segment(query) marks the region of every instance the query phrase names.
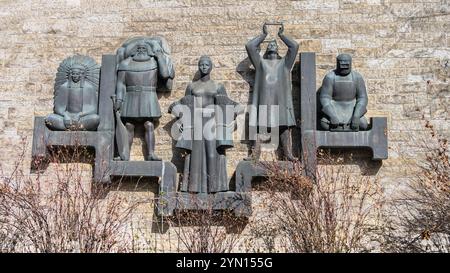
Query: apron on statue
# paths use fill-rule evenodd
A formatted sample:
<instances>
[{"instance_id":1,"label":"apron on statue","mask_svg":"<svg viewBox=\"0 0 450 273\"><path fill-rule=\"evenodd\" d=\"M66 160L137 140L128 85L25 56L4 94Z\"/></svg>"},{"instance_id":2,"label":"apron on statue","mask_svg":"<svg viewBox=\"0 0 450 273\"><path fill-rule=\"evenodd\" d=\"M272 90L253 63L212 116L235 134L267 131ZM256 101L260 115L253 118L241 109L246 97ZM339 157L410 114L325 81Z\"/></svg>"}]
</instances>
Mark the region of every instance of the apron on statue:
<instances>
[{"instance_id":1,"label":"apron on statue","mask_svg":"<svg viewBox=\"0 0 450 273\"><path fill-rule=\"evenodd\" d=\"M340 123L349 124L351 123L351 121L356 103L356 87L353 80L352 72L348 77L336 77L334 83L334 87L333 93L337 94L344 91L345 93L345 97L354 98L350 100L338 100L332 99L331 104L335 110L337 116Z\"/></svg>"}]
</instances>

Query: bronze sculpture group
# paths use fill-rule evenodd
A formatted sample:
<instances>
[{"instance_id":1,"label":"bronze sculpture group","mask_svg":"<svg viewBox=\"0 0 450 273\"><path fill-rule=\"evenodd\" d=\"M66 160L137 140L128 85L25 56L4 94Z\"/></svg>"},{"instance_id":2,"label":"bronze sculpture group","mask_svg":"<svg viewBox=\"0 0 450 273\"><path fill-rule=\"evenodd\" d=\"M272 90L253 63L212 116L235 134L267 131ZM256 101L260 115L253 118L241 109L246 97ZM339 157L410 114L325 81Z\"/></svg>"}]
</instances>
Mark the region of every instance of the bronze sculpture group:
<instances>
[{"instance_id":1,"label":"bronze sculpture group","mask_svg":"<svg viewBox=\"0 0 450 273\"><path fill-rule=\"evenodd\" d=\"M122 174L132 176L144 172L147 165L134 165L130 158L130 151L137 125L144 128L145 151L144 156L152 168L164 168L164 162L152 164L162 160L155 154L155 123L162 115L156 92L170 92L175 74L168 44L164 38L155 36L129 39L118 49L108 78L101 80L109 85L103 89L109 90L109 101L104 98L99 103L100 68L92 58L78 55L68 58L61 63L55 80L54 112L45 118L46 131L94 132L101 127L106 137L102 147L106 145L111 154L106 156L109 166L119 166L119 161L128 164ZM232 135L237 115L243 112L242 106L229 98L223 84L213 81L210 76L214 63L207 55L198 59L198 78L188 84L184 97L169 106L169 110L179 122L181 132L176 141L176 147L185 151L183 172L178 191L188 194L207 194L227 193L241 186L230 187L226 165L226 150L233 147ZM279 22L278 36L287 47L287 54L280 57L276 40L269 41L265 53L260 55L260 47L268 35L267 28L269 24L265 23L261 34L248 42L245 47L256 74L249 114L248 126L253 142L253 152L241 162L257 162L260 158L261 144L279 137L284 159L288 162L296 160L292 150L292 128L298 125L294 110L291 75L300 44L284 34L284 26ZM365 117L368 102L365 84L361 75L352 69L352 60L349 54L340 54L337 58L337 67L325 76L320 92L319 123L313 130L338 133L338 139L345 139L346 133L370 130L370 126ZM52 145L50 140L45 143L36 141L32 151L42 149L39 145ZM107 117L110 125L100 125L103 117ZM112 141L108 140L108 130L112 130ZM63 132L58 138L66 138ZM100 112L99 105L105 109Z\"/></svg>"}]
</instances>

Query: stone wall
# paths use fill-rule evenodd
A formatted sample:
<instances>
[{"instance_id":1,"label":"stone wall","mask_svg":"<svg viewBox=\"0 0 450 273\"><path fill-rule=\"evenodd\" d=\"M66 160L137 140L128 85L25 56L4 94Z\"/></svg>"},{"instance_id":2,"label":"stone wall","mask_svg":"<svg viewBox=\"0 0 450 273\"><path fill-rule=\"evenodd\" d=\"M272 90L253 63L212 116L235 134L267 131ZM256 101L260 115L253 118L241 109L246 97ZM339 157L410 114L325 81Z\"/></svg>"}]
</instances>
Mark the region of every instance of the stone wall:
<instances>
[{"instance_id":1,"label":"stone wall","mask_svg":"<svg viewBox=\"0 0 450 273\"><path fill-rule=\"evenodd\" d=\"M166 110L171 102L183 96L186 85L191 81L197 69L198 56L209 54L214 62L213 79L224 84L231 98L243 104L248 103L250 84L237 70L238 66L247 56L244 46L247 41L260 33L263 21L284 21L286 33L300 43L300 51L313 51L317 53L317 87L326 72L334 67L336 54L343 52L354 54L354 66L365 78L369 96L368 116L388 116L389 158L380 165L369 162L368 154L355 152L359 156L344 162L355 175L369 175L377 177L388 193L392 193L400 183L412 175L403 163L419 161L423 153L418 143L425 135L423 118L430 120L443 135L450 136L449 110L450 96L449 78L450 72L450 51L449 47L450 7L448 0L353 0L307 1L181 0L130 0L98 1L76 0L40 1L2 0L0 7L0 163L6 173L19 158L22 146L26 148L24 169L29 168L34 117L51 113L53 105L53 83L58 65L65 58L76 53L88 55L100 62L102 54L113 54L123 41L133 36L152 35L164 35L171 47L176 68L176 77L172 94L160 100L163 116L157 129L157 152L164 160L177 161L166 125L174 118ZM239 161L247 155L247 145L237 142L234 148L228 151L228 170L231 175ZM155 237L160 236L151 229L153 207L145 206L136 218L141 220L140 225ZM133 159L141 159L141 141L136 139L133 151ZM298 97L298 77L294 68L294 97ZM154 186L149 186L149 197L156 190ZM171 249L158 246L158 250L175 251ZM52 175L50 167L45 175ZM130 199L136 193L128 192Z\"/></svg>"}]
</instances>

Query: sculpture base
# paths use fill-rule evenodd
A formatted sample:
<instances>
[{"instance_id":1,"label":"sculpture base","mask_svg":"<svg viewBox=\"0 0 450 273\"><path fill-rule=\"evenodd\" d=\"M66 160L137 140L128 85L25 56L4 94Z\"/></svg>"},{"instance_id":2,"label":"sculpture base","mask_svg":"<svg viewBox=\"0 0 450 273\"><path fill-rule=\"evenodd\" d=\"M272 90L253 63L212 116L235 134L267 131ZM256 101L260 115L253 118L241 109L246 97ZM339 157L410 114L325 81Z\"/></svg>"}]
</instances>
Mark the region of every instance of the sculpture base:
<instances>
[{"instance_id":1,"label":"sculpture base","mask_svg":"<svg viewBox=\"0 0 450 273\"><path fill-rule=\"evenodd\" d=\"M176 194L176 168L171 162L157 161L116 161L112 160L112 153L113 133L109 131L52 131L46 126L44 117L36 117L35 121L32 151L32 170L45 170L44 164L47 160L49 155L49 148L54 147L70 147L74 148L91 147L95 149L94 174L93 182L100 183L111 183L111 177L159 177L159 190L160 200L165 202L157 205L157 215L172 215L176 204L171 198L161 198L162 195L171 195Z\"/></svg>"},{"instance_id":2,"label":"sculpture base","mask_svg":"<svg viewBox=\"0 0 450 273\"><path fill-rule=\"evenodd\" d=\"M333 148L370 149L372 152L372 159L377 161L387 159L388 155L387 126L387 118L381 117L371 118L371 129L366 131L348 132L337 132L313 130L303 130L301 138L303 154L303 160L306 167L307 174L314 177L317 164L317 149L322 148Z\"/></svg>"},{"instance_id":3,"label":"sculpture base","mask_svg":"<svg viewBox=\"0 0 450 273\"><path fill-rule=\"evenodd\" d=\"M210 194L204 193L198 193L178 192L175 197L176 199L176 210L228 210L233 211L236 217L249 217L251 214L251 193L243 193L231 191L226 192L219 192Z\"/></svg>"},{"instance_id":4,"label":"sculpture base","mask_svg":"<svg viewBox=\"0 0 450 273\"><path fill-rule=\"evenodd\" d=\"M234 212L235 216L240 217L248 217L252 214L251 199L251 179L248 175L250 172L254 177L259 172L255 169L250 161L240 161L237 167L235 178L235 191L220 192L208 194L206 193L199 193L179 192L174 195L166 197L169 199L168 203L173 203L176 199L176 210L206 210L210 209L215 210L229 210Z\"/></svg>"},{"instance_id":5,"label":"sculpture base","mask_svg":"<svg viewBox=\"0 0 450 273\"><path fill-rule=\"evenodd\" d=\"M159 186L157 208L157 212L158 216L169 216L173 215L173 211L176 207L176 201L173 197L176 193L176 178L177 174L175 165L173 163L164 161L110 161L110 176L121 177L159 177Z\"/></svg>"},{"instance_id":6,"label":"sculpture base","mask_svg":"<svg viewBox=\"0 0 450 273\"><path fill-rule=\"evenodd\" d=\"M317 148L369 148L373 153L372 160L382 160L388 158L387 135L387 118L381 117L371 118L371 129L366 131L316 131L311 133L315 135L316 144Z\"/></svg>"},{"instance_id":7,"label":"sculpture base","mask_svg":"<svg viewBox=\"0 0 450 273\"><path fill-rule=\"evenodd\" d=\"M280 169L287 169L294 170L294 162L290 161L279 161L273 162L261 161L257 162L253 161L240 161L236 169L236 187L238 187L244 191L250 192L252 187L251 183L252 183L253 178L258 177L267 177L267 171L264 165L272 164L276 164Z\"/></svg>"},{"instance_id":8,"label":"sculpture base","mask_svg":"<svg viewBox=\"0 0 450 273\"><path fill-rule=\"evenodd\" d=\"M111 132L107 131L53 131L48 128L45 123L45 117L35 117L32 150L32 170L39 170L43 163L49 157L49 147L70 147L74 148L85 147L89 147L94 148L95 152L94 175L94 181L99 182L110 182L109 177L107 176L110 158L112 141L113 136Z\"/></svg>"}]
</instances>

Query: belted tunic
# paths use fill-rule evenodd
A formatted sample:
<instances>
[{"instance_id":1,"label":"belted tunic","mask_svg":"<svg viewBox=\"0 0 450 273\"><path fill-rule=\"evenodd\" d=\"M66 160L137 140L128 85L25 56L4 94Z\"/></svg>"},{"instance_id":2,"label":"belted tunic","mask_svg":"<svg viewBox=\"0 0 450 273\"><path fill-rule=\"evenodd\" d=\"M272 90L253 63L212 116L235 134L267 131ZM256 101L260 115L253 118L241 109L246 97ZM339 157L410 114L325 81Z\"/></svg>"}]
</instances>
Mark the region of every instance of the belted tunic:
<instances>
[{"instance_id":1,"label":"belted tunic","mask_svg":"<svg viewBox=\"0 0 450 273\"><path fill-rule=\"evenodd\" d=\"M157 65L155 61L145 62L146 64L137 63L130 59L126 59L119 64L118 71L126 71L125 79L126 91L123 98L123 103L121 117L126 118L157 118L161 117L161 112L156 91L157 83ZM140 86L136 84L140 82Z\"/></svg>"}]
</instances>

